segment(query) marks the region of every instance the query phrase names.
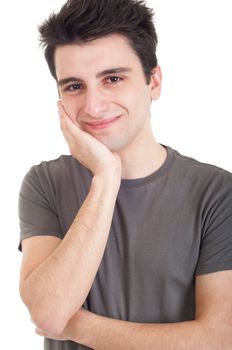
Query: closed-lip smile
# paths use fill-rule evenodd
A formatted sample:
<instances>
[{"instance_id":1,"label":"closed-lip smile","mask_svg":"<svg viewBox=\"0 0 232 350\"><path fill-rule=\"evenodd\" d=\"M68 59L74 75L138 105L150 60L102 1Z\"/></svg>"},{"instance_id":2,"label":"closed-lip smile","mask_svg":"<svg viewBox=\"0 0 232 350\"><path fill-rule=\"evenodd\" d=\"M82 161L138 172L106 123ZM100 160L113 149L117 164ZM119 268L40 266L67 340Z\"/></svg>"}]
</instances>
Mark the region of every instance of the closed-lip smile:
<instances>
[{"instance_id":1,"label":"closed-lip smile","mask_svg":"<svg viewBox=\"0 0 232 350\"><path fill-rule=\"evenodd\" d=\"M94 122L86 122L85 124L93 128L94 128L98 129L107 127L113 123L118 119L121 117L119 116L115 117L113 117L108 119L104 119L100 121Z\"/></svg>"}]
</instances>

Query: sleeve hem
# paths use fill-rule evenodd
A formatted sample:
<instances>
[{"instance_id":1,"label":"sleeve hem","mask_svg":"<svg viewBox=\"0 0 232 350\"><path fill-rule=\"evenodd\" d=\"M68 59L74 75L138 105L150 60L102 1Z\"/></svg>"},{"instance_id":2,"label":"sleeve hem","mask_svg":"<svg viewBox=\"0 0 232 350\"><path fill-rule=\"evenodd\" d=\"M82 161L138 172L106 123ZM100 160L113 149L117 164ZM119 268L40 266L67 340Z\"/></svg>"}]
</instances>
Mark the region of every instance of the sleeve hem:
<instances>
[{"instance_id":1,"label":"sleeve hem","mask_svg":"<svg viewBox=\"0 0 232 350\"><path fill-rule=\"evenodd\" d=\"M50 233L39 233L26 235L26 236L20 239L18 246L18 249L21 253L22 251L22 241L25 239L30 238L36 236L51 236L56 237L62 239L64 238L62 236L57 233L52 233L48 232Z\"/></svg>"},{"instance_id":2,"label":"sleeve hem","mask_svg":"<svg viewBox=\"0 0 232 350\"><path fill-rule=\"evenodd\" d=\"M232 270L232 261L228 262L226 262L219 264L211 265L202 267L198 269L197 269L195 274L196 276L201 275L217 272L229 270Z\"/></svg>"}]
</instances>

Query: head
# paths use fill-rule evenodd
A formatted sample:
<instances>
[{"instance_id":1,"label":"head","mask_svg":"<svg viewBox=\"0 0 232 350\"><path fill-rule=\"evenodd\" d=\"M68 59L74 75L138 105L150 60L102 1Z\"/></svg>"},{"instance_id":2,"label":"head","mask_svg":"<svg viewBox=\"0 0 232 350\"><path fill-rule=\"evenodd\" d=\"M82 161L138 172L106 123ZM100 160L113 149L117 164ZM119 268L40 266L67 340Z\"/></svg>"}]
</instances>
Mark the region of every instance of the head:
<instances>
[{"instance_id":1,"label":"head","mask_svg":"<svg viewBox=\"0 0 232 350\"><path fill-rule=\"evenodd\" d=\"M138 57L141 63L147 84L149 84L152 71L157 65L156 49L157 43L157 36L153 21L153 10L145 6L145 1L127 0L68 0L57 14L53 13L39 28L40 36L40 41L45 50L45 57L52 75L57 80L56 69L54 59L54 55L57 47L73 43L81 44L116 33L120 34L127 38L128 42Z\"/></svg>"},{"instance_id":2,"label":"head","mask_svg":"<svg viewBox=\"0 0 232 350\"><path fill-rule=\"evenodd\" d=\"M150 114L151 101L159 97L160 90L161 72L157 64L156 53L157 36L152 21L152 11L146 7L143 1L125 0L69 0L62 8L58 14L52 14L46 22L40 27L41 41L45 48L45 54L51 73L57 82L60 98L68 114L73 121L77 121L81 128L91 134L107 146L112 151L122 151L133 145L144 147L151 135ZM98 125L105 121L114 121L106 125Z\"/></svg>"}]
</instances>

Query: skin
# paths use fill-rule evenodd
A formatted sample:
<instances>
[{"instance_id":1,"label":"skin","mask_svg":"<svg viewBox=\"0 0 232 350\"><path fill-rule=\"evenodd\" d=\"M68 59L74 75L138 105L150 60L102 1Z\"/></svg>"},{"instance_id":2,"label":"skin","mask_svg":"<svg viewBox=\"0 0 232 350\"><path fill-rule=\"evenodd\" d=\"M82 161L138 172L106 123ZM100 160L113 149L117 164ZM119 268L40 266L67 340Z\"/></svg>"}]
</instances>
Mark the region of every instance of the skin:
<instances>
[{"instance_id":1,"label":"skin","mask_svg":"<svg viewBox=\"0 0 232 350\"><path fill-rule=\"evenodd\" d=\"M115 349L200 350L230 350L232 342L232 303L231 299L232 271L225 271L196 277L196 320L172 324L142 324L110 319L96 315L81 308L91 286L102 257L109 233L109 228L121 178L137 178L146 176L157 170L165 162L166 152L154 139L150 122L150 111L151 101L159 99L162 77L160 67L154 68L150 85L146 84L140 61L124 38L116 34L83 45L69 45L57 48L55 58L59 90L61 100L58 104L62 131L70 149L71 154L93 172L93 182L85 203L78 214L63 241L53 237L34 237L23 241L23 252L24 256L21 274L21 294L32 315L37 334L59 340L71 340L94 349ZM88 123L98 122L113 117L120 117L114 123L103 128L90 127ZM105 71L125 67L129 70L112 74L101 74ZM60 83L71 76L76 78L70 83L64 85ZM43 319L39 318L41 307L48 315ZM88 233L88 240L83 233L83 227ZM54 323L57 319L62 321L54 327ZM53 294L57 289L61 295ZM47 316L51 321L46 324ZM77 279L79 284L73 285ZM60 304L64 312L60 312ZM109 219L106 225L105 217ZM70 271L70 276L64 271ZM81 288L81 293L75 292ZM70 294L67 299L67 290ZM67 289L61 287L65 285Z\"/></svg>"},{"instance_id":2,"label":"skin","mask_svg":"<svg viewBox=\"0 0 232 350\"><path fill-rule=\"evenodd\" d=\"M152 132L150 114L151 102L158 99L160 95L162 76L160 66L153 70L150 85L146 84L144 73L139 59L129 45L124 37L115 34L105 38L99 39L83 45L68 45L56 48L55 63L58 83L70 77L78 78L64 85L58 84L60 97L63 107L74 123L79 125L80 129L86 132L105 145L110 151L119 155L122 163L122 178L138 178L147 176L160 167L166 158L166 150L156 142ZM121 116L118 120L108 128L97 130L89 127L88 122L98 122L116 116ZM101 74L103 71L128 67L128 71L109 74Z\"/></svg>"}]
</instances>

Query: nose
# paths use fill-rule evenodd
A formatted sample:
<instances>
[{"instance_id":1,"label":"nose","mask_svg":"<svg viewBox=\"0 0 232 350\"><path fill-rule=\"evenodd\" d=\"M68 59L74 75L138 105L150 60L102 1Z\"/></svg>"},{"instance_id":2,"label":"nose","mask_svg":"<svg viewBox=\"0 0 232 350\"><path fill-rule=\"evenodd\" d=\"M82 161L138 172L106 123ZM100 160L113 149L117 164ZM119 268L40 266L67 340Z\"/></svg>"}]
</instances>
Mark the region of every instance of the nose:
<instances>
[{"instance_id":1,"label":"nose","mask_svg":"<svg viewBox=\"0 0 232 350\"><path fill-rule=\"evenodd\" d=\"M94 88L91 89L89 88L86 93L84 105L84 110L86 114L92 117L97 118L102 118L103 113L107 111L108 109L109 102L108 102L100 89Z\"/></svg>"}]
</instances>

